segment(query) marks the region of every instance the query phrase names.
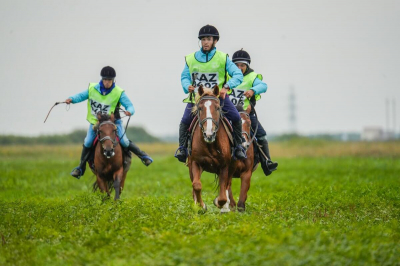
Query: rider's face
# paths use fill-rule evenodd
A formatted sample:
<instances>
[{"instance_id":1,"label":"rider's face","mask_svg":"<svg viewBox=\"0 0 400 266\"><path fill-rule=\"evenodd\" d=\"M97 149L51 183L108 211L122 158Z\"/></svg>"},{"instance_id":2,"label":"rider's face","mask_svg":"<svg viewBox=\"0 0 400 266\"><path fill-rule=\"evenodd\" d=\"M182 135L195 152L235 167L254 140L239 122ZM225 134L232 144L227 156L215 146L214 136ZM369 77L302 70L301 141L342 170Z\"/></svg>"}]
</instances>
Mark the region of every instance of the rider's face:
<instances>
[{"instance_id":1,"label":"rider's face","mask_svg":"<svg viewBox=\"0 0 400 266\"><path fill-rule=\"evenodd\" d=\"M247 65L244 63L235 63L236 65L242 72L244 74L247 68Z\"/></svg>"},{"instance_id":2,"label":"rider's face","mask_svg":"<svg viewBox=\"0 0 400 266\"><path fill-rule=\"evenodd\" d=\"M102 79L104 87L107 89L111 88L111 87L113 83L113 79Z\"/></svg>"},{"instance_id":3,"label":"rider's face","mask_svg":"<svg viewBox=\"0 0 400 266\"><path fill-rule=\"evenodd\" d=\"M212 49L213 45L215 45L217 42L217 40L213 40L215 39L211 36L205 36L207 37L202 37L201 40L202 49L205 51L210 51Z\"/></svg>"}]
</instances>

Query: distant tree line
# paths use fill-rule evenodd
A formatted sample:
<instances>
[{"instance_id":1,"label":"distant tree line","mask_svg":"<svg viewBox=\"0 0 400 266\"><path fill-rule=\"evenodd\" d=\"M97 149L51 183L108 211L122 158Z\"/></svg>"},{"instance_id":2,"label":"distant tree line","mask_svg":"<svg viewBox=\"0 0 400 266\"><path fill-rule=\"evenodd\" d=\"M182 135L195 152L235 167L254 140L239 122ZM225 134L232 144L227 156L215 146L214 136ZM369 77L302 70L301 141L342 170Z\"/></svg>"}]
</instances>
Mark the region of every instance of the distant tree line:
<instances>
[{"instance_id":1,"label":"distant tree line","mask_svg":"<svg viewBox=\"0 0 400 266\"><path fill-rule=\"evenodd\" d=\"M87 130L76 130L68 134L49 135L45 135L34 137L30 137L11 135L0 135L0 145L14 145L21 144L19 145L39 144L44 145L67 144L82 144L86 136ZM161 142L161 140L149 134L144 128L132 126L127 129L127 133L128 138L134 142L147 143L157 142Z\"/></svg>"}]
</instances>

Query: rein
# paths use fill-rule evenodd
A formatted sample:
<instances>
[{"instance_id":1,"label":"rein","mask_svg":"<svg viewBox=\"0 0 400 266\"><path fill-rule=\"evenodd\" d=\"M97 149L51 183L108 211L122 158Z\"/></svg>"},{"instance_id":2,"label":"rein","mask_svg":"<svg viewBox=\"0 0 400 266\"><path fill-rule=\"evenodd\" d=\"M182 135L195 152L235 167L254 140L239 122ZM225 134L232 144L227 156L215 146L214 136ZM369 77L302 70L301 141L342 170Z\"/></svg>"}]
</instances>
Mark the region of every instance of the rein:
<instances>
[{"instance_id":1,"label":"rein","mask_svg":"<svg viewBox=\"0 0 400 266\"><path fill-rule=\"evenodd\" d=\"M256 136L256 134L258 130L258 124L260 123L257 123L256 128L253 132L253 137L252 137L250 142L249 143L249 144L253 142ZM253 104L249 101L250 104L255 115L257 119L258 122L257 112L256 114L256 112ZM243 111L240 111L242 112L238 112L244 114L248 117L250 118L250 116L247 112ZM241 132L246 134L247 137L248 135L248 133L246 132ZM252 129L250 125L250 129L252 132ZM251 138L249 137L248 137L249 139Z\"/></svg>"}]
</instances>

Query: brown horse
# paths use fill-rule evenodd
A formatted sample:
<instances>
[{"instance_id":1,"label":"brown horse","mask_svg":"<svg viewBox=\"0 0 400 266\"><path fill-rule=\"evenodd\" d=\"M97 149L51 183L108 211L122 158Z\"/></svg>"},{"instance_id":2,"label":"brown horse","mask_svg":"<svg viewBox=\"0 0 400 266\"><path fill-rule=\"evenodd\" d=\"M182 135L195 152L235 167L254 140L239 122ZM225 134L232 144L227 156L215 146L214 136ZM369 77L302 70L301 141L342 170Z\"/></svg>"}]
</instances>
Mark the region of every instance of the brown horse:
<instances>
[{"instance_id":1,"label":"brown horse","mask_svg":"<svg viewBox=\"0 0 400 266\"><path fill-rule=\"evenodd\" d=\"M123 189L126 176L131 164L131 160L128 156L124 156L122 148L117 139L117 127L114 123L115 121L114 114L110 115L98 113L97 117L99 121L95 128L97 129L98 141L95 148L94 167L92 171L97 177L96 181L93 186L95 191L99 187L101 192L106 192L109 197L111 191L113 187L115 190L115 200L118 200ZM124 158L126 162L124 166Z\"/></svg>"},{"instance_id":2,"label":"brown horse","mask_svg":"<svg viewBox=\"0 0 400 266\"><path fill-rule=\"evenodd\" d=\"M233 175L235 177L241 178L241 186L239 200L237 205L238 211L245 211L245 202L247 198L247 193L250 187L250 182L252 174L257 168L258 164L254 166L254 148L253 141L250 136L251 124L250 116L251 106L249 105L246 111L242 110L238 110L242 120L242 132L243 136L246 140L247 146L247 159L243 160L232 161L234 170ZM235 209L236 203L232 195L231 185L229 185L229 191L230 207ZM232 178L229 179L232 181Z\"/></svg>"},{"instance_id":3,"label":"brown horse","mask_svg":"<svg viewBox=\"0 0 400 266\"><path fill-rule=\"evenodd\" d=\"M197 114L199 124L194 130L192 141L192 151L188 158L188 166L193 189L193 196L194 202L206 211L207 209L206 205L203 201L201 194L202 185L200 179L203 171L218 174L219 182L219 194L214 203L218 208L222 208L228 203L228 186L230 183L229 179L230 175L231 153L229 139L221 120L222 111L219 98L219 89L217 85L211 90L200 86L196 98L196 104L193 111ZM220 211L222 212L226 211L226 207ZM228 206L227 211L230 211Z\"/></svg>"}]
</instances>

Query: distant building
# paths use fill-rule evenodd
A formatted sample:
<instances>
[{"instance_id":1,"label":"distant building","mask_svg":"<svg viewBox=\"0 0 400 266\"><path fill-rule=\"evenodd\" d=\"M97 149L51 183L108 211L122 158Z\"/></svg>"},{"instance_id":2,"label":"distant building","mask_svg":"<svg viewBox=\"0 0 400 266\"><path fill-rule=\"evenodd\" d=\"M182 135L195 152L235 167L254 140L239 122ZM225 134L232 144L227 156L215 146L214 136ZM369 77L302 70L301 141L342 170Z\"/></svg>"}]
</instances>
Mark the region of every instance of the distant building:
<instances>
[{"instance_id":1,"label":"distant building","mask_svg":"<svg viewBox=\"0 0 400 266\"><path fill-rule=\"evenodd\" d=\"M385 139L385 135L383 129L380 127L365 127L363 130L361 137L362 140L367 141L381 141Z\"/></svg>"}]
</instances>

